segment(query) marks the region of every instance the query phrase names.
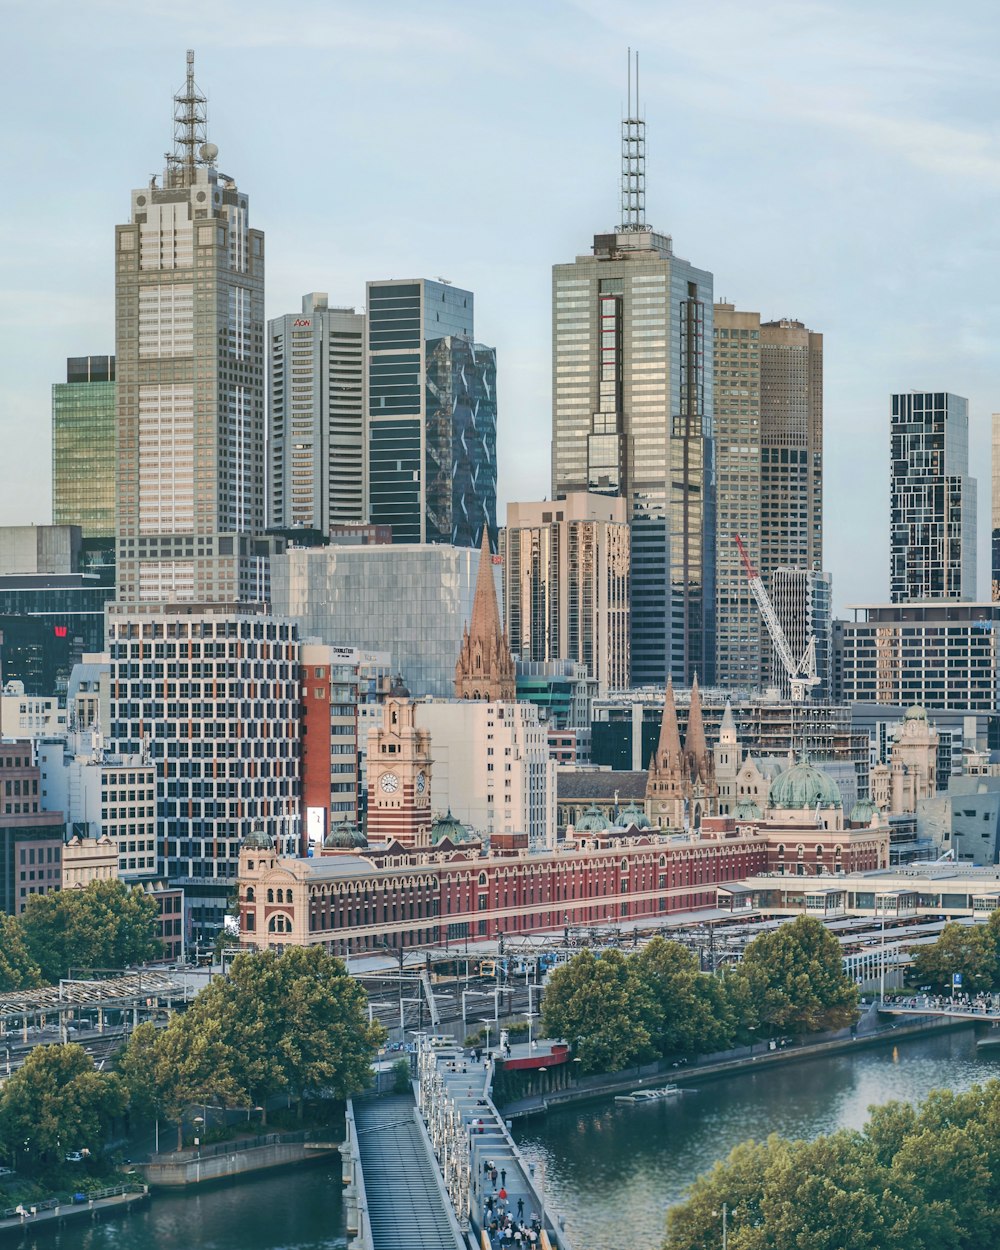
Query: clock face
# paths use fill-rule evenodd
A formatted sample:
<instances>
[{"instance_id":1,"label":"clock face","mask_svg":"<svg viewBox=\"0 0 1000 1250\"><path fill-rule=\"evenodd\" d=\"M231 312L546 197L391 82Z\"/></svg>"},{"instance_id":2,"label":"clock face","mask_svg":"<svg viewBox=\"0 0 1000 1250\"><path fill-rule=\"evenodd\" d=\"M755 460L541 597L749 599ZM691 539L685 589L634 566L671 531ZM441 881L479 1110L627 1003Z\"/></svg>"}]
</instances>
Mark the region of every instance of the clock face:
<instances>
[{"instance_id":1,"label":"clock face","mask_svg":"<svg viewBox=\"0 0 1000 1250\"><path fill-rule=\"evenodd\" d=\"M382 775L380 779L380 787L383 792L387 794L395 793L399 787L399 778L393 772L387 772Z\"/></svg>"},{"instance_id":2,"label":"clock face","mask_svg":"<svg viewBox=\"0 0 1000 1250\"><path fill-rule=\"evenodd\" d=\"M418 794L423 794L426 787L426 777L425 773L421 772L417 774L416 783L416 790Z\"/></svg>"}]
</instances>

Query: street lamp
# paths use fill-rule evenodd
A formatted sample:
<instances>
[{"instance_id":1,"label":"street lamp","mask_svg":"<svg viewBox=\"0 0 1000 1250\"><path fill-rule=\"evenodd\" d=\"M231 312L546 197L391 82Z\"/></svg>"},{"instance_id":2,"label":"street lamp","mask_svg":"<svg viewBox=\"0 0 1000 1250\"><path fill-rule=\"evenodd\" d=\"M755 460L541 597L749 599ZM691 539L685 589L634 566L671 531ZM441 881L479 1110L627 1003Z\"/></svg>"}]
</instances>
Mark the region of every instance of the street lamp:
<instances>
[{"instance_id":1,"label":"street lamp","mask_svg":"<svg viewBox=\"0 0 1000 1250\"><path fill-rule=\"evenodd\" d=\"M493 1023L488 1019L484 1018L480 1020L486 1027L486 1052L487 1058L489 1058L490 1052L490 1031Z\"/></svg>"},{"instance_id":2,"label":"street lamp","mask_svg":"<svg viewBox=\"0 0 1000 1250\"><path fill-rule=\"evenodd\" d=\"M728 1244L728 1204L723 1202L721 1211L722 1225L722 1250L727 1250ZM720 1213L713 1209L712 1215L717 1218Z\"/></svg>"},{"instance_id":3,"label":"street lamp","mask_svg":"<svg viewBox=\"0 0 1000 1250\"><path fill-rule=\"evenodd\" d=\"M200 1159L200 1136L202 1128L205 1122L203 1116L195 1116L193 1121L195 1128L194 1144L197 1149L197 1155Z\"/></svg>"}]
</instances>

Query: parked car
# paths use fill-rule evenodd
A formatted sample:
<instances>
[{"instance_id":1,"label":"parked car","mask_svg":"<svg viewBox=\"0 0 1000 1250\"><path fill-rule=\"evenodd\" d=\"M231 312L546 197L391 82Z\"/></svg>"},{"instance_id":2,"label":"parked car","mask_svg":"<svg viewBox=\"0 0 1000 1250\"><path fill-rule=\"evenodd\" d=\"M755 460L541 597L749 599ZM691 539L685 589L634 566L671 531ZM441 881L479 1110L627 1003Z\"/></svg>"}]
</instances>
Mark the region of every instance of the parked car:
<instances>
[{"instance_id":1,"label":"parked car","mask_svg":"<svg viewBox=\"0 0 1000 1250\"><path fill-rule=\"evenodd\" d=\"M65 1154L65 1161L68 1163L80 1163L84 1162L85 1156L82 1151L70 1151Z\"/></svg>"}]
</instances>

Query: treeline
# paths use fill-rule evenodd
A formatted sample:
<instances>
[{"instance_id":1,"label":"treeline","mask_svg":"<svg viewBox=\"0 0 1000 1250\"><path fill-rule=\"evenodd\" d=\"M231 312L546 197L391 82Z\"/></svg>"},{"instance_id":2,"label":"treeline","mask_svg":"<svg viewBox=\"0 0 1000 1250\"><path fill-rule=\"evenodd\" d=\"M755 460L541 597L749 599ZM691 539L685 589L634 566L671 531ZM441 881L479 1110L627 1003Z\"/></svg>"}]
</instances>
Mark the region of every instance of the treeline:
<instances>
[{"instance_id":1,"label":"treeline","mask_svg":"<svg viewBox=\"0 0 1000 1250\"><path fill-rule=\"evenodd\" d=\"M57 982L72 970L117 969L163 957L163 949L157 933L157 903L138 886L130 887L117 880L94 881L82 890L63 890L29 896L24 912L17 918L0 913L0 992L30 989Z\"/></svg>"},{"instance_id":2,"label":"treeline","mask_svg":"<svg viewBox=\"0 0 1000 1250\"><path fill-rule=\"evenodd\" d=\"M280 956L272 952L237 956L228 979L219 977L199 993L185 1013L174 1015L163 1030L150 1023L140 1025L118 1057L115 1073L98 1072L84 1049L76 1044L37 1046L0 1089L0 1156L6 1165L35 1176L60 1170L65 1152L87 1149L97 1155L111 1121L128 1113L131 1123L161 1119L176 1121L180 1149L183 1119L197 1106L259 1109L258 1124L266 1123L268 1100L278 1095L296 1099L300 1119L305 1098L343 1099L368 1087L371 1063L385 1035L381 1025L368 1022L366 993L341 962L318 948L292 948Z\"/></svg>"},{"instance_id":3,"label":"treeline","mask_svg":"<svg viewBox=\"0 0 1000 1250\"><path fill-rule=\"evenodd\" d=\"M958 973L962 976L961 991L973 994L996 988L1000 983L1000 911L994 911L986 924L968 925L951 922L945 926L936 942L915 948L911 952L913 976L916 985L930 985L936 993L949 993L953 985L953 974Z\"/></svg>"},{"instance_id":4,"label":"treeline","mask_svg":"<svg viewBox=\"0 0 1000 1250\"><path fill-rule=\"evenodd\" d=\"M701 972L696 957L682 945L659 937L632 955L612 950L597 957L587 950L551 973L542 1001L542 1030L546 1036L566 1038L585 1073L612 1071L660 1058L714 1052L784 1034L811 1033L844 1027L858 1019L857 987L844 975L840 945L817 919L802 917L751 941L740 964L717 975Z\"/></svg>"},{"instance_id":5,"label":"treeline","mask_svg":"<svg viewBox=\"0 0 1000 1250\"><path fill-rule=\"evenodd\" d=\"M995 1080L964 1093L934 1091L919 1109L896 1102L872 1108L863 1131L844 1130L809 1141L788 1141L775 1135L763 1142L745 1141L689 1188L687 1200L668 1212L666 1250L697 1250L721 1244L722 1204L728 1206L728 1250L972 1250L1000 1245L1000 1082Z\"/></svg>"}]
</instances>

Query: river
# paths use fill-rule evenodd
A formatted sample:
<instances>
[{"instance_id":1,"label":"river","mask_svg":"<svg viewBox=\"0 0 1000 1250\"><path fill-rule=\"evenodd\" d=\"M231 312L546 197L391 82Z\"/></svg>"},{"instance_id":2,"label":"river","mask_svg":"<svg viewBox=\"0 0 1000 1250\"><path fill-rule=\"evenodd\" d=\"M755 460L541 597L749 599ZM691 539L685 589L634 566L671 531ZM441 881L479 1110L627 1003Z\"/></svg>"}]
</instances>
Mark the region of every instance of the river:
<instances>
[{"instance_id":1,"label":"river","mask_svg":"<svg viewBox=\"0 0 1000 1250\"><path fill-rule=\"evenodd\" d=\"M666 1211L695 1177L747 1136L762 1138L771 1132L806 1138L844 1126L861 1127L870 1104L894 1099L918 1101L935 1087L962 1089L1000 1074L1000 1058L977 1057L974 1032L970 1029L878 1049L863 1050L727 1078L672 1100L644 1106L620 1105L609 1099L514 1122L514 1136L540 1176L552 1206L563 1214L577 1250L658 1250L663 1241ZM150 1204L126 1217L27 1238L19 1246L41 1250L334 1250L345 1247L339 1157L333 1161L189 1195L157 1195Z\"/></svg>"}]
</instances>

